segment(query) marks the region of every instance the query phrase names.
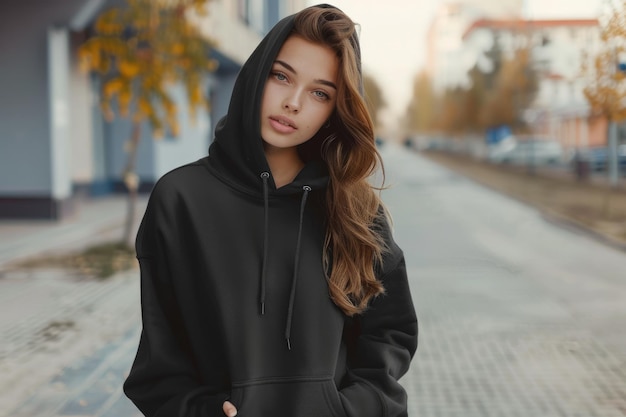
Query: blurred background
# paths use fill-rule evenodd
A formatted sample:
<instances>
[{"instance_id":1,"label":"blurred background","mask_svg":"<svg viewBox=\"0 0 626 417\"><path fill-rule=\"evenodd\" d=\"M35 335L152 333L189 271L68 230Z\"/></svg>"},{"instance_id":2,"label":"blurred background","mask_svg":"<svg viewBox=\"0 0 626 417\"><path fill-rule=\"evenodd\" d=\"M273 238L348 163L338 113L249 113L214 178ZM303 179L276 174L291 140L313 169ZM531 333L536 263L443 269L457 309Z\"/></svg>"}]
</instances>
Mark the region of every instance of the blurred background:
<instances>
[{"instance_id":1,"label":"blurred background","mask_svg":"<svg viewBox=\"0 0 626 417\"><path fill-rule=\"evenodd\" d=\"M496 163L534 163L564 168L578 167L580 176L603 171L615 185L626 162L623 125L623 80L626 63L619 3L602 0L552 0L394 1L384 7L372 0L337 0L336 5L346 11L360 26L367 94L381 141L403 142L418 149L444 148L464 152ZM124 6L124 1L101 0L56 2L31 0L18 4L2 4L2 87L0 186L0 218L29 218L60 219L72 213L76 197L105 195L126 189L129 181L145 193L163 173L206 152L217 120L226 112L231 88L240 66L265 32L282 16L314 3L309 1L212 1L205 16L187 14L205 41L206 62L180 72L180 63L151 75L139 66L151 62L149 46L127 31L97 31L96 18L111 6ZM164 80L176 73L163 102L164 87L135 91L129 84L150 76ZM102 45L116 38L125 42L133 40L133 50L114 51ZM139 147L130 165L137 178L127 178L129 141ZM152 48L173 48L176 41L171 36ZM116 17L130 26L133 17ZM183 58L196 63L197 52ZM122 23L109 16L113 28ZM127 64L121 72L115 63Z\"/></svg>"},{"instance_id":2,"label":"blurred background","mask_svg":"<svg viewBox=\"0 0 626 417\"><path fill-rule=\"evenodd\" d=\"M617 0L337 0L330 3L344 10L359 26L366 96L391 189L382 195L396 217L397 238L407 255L412 286L424 334L415 364L403 381L409 393L410 415L455 416L625 416L626 408L626 123L626 2ZM0 416L137 416L120 389L136 348L139 329L138 273L132 243L150 191L162 174L206 155L217 121L225 115L238 71L261 39L278 20L316 2L309 0L26 0L0 3L0 392Z\"/></svg>"}]
</instances>

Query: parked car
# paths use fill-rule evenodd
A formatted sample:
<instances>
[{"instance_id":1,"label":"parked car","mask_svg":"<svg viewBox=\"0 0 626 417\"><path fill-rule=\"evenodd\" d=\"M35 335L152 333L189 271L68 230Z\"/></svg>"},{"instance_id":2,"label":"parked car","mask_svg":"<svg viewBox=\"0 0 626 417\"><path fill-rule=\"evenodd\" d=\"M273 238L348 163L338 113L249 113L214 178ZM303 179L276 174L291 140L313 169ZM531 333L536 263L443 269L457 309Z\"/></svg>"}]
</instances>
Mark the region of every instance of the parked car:
<instances>
[{"instance_id":1,"label":"parked car","mask_svg":"<svg viewBox=\"0 0 626 417\"><path fill-rule=\"evenodd\" d=\"M556 165L562 163L564 158L564 150L561 144L554 140L535 137L521 137L509 136L498 143L490 147L488 154L488 158L491 162L498 163L525 165L531 164L536 165Z\"/></svg>"}]
</instances>

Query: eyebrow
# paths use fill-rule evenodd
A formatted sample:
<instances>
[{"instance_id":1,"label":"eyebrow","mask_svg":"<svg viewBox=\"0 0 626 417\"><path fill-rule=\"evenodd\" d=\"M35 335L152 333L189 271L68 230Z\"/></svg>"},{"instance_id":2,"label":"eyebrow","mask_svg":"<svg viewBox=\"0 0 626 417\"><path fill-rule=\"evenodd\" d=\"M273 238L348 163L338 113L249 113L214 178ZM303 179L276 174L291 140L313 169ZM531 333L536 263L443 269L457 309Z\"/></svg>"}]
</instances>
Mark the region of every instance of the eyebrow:
<instances>
[{"instance_id":1,"label":"eyebrow","mask_svg":"<svg viewBox=\"0 0 626 417\"><path fill-rule=\"evenodd\" d=\"M337 90L337 86L332 82L327 80L321 79L316 79L313 81L319 84L325 85L334 89ZM277 60L274 62L282 66L294 74L297 75L296 71L292 66L285 62L280 60Z\"/></svg>"}]
</instances>

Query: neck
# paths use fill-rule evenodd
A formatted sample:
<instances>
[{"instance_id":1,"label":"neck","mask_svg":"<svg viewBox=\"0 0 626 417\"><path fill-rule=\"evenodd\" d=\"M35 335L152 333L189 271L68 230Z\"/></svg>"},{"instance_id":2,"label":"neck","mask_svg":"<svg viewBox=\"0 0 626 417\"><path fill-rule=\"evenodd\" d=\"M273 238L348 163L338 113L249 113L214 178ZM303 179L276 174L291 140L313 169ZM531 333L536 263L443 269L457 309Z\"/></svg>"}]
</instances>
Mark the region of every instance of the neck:
<instances>
[{"instance_id":1,"label":"neck","mask_svg":"<svg viewBox=\"0 0 626 417\"><path fill-rule=\"evenodd\" d=\"M266 147L265 151L265 155L277 188L279 188L292 182L304 166L305 165L298 155L296 148L281 149Z\"/></svg>"}]
</instances>

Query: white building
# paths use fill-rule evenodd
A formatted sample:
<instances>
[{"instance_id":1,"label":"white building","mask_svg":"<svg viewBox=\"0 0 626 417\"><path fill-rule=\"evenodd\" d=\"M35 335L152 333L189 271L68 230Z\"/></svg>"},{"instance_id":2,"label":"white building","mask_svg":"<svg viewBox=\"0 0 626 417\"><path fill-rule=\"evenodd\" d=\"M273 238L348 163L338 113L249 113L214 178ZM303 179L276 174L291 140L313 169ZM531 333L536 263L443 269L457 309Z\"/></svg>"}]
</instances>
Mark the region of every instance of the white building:
<instances>
[{"instance_id":1,"label":"white building","mask_svg":"<svg viewBox=\"0 0 626 417\"><path fill-rule=\"evenodd\" d=\"M589 119L590 108L583 93L586 82L586 78L582 71L583 59L590 59L601 49L600 30L597 19L557 20L491 20L485 19L474 22L464 33L462 47L466 54L474 56L474 62L483 62L485 70L492 66L485 53L496 43L504 57L512 57L517 49L527 46L532 50L532 66L539 74L539 86L536 99L527 113L527 120L536 132L559 140L568 147L595 145L601 144L605 136L603 131L605 127L601 120Z\"/></svg>"},{"instance_id":2,"label":"white building","mask_svg":"<svg viewBox=\"0 0 626 417\"><path fill-rule=\"evenodd\" d=\"M427 39L428 59L426 69L438 94L449 88L470 87L469 71L476 65L484 72L493 71L493 64L486 53L493 48L495 43L505 56L513 56L516 49L530 45L532 49L533 65L540 73L539 90L531 110L526 113L528 121L538 133L558 139L569 147L605 144L606 138L606 121L598 117L591 117L589 106L583 94L585 79L582 73L582 60L584 56L592 57L601 49L600 30L597 19L524 19L526 2L522 0L472 0L462 3L448 3L441 6L432 22Z\"/></svg>"},{"instance_id":3,"label":"white building","mask_svg":"<svg viewBox=\"0 0 626 417\"><path fill-rule=\"evenodd\" d=\"M469 27L478 20L489 18L519 18L522 14L522 0L469 0L463 2L442 4L438 9L433 19L427 35L427 57L426 70L432 79L436 91L441 91L458 86L467 86L468 81L467 72L474 64L477 56L471 51L467 51L463 42L463 37Z\"/></svg>"}]
</instances>

